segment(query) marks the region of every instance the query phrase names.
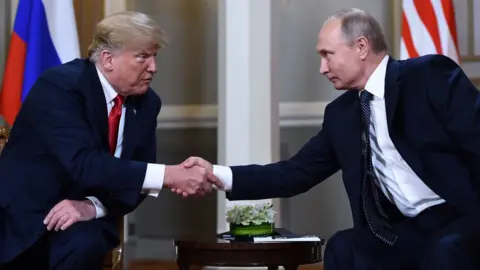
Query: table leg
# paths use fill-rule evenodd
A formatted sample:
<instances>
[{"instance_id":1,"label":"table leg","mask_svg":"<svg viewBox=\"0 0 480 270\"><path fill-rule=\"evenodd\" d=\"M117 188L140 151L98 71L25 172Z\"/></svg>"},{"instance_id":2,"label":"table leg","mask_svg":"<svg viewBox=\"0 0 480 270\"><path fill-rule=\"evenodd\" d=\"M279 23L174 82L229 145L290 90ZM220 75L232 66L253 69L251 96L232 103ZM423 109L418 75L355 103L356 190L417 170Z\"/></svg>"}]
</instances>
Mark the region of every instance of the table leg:
<instances>
[{"instance_id":1,"label":"table leg","mask_svg":"<svg viewBox=\"0 0 480 270\"><path fill-rule=\"evenodd\" d=\"M189 270L189 265L187 264L182 264L178 263L177 265L178 265L179 270Z\"/></svg>"},{"instance_id":2,"label":"table leg","mask_svg":"<svg viewBox=\"0 0 480 270\"><path fill-rule=\"evenodd\" d=\"M278 268L278 266L276 265L270 265L269 267L268 265L268 270L277 270Z\"/></svg>"},{"instance_id":3,"label":"table leg","mask_svg":"<svg viewBox=\"0 0 480 270\"><path fill-rule=\"evenodd\" d=\"M285 270L297 270L298 266L299 265L284 265Z\"/></svg>"}]
</instances>

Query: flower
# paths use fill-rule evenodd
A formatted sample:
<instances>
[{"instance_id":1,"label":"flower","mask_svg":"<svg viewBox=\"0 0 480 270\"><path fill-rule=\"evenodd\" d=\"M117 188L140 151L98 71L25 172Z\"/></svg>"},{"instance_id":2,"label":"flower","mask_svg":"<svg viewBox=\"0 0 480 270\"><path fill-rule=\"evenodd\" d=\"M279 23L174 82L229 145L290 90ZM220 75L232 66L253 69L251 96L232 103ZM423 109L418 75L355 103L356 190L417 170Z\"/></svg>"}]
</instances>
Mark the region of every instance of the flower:
<instances>
[{"instance_id":1,"label":"flower","mask_svg":"<svg viewBox=\"0 0 480 270\"><path fill-rule=\"evenodd\" d=\"M273 209L273 205L269 202L263 204L249 205L236 205L228 209L226 216L226 221L232 224L242 225L246 226L251 225L259 225L265 223L273 223L276 212Z\"/></svg>"}]
</instances>

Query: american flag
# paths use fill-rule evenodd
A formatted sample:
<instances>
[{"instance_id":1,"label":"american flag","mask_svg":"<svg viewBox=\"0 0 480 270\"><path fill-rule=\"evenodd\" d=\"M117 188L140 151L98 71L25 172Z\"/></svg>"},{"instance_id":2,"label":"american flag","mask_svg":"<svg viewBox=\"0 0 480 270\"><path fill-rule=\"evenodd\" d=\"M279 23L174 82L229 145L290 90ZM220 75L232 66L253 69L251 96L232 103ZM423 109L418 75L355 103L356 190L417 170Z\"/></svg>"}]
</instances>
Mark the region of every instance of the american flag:
<instances>
[{"instance_id":1,"label":"american flag","mask_svg":"<svg viewBox=\"0 0 480 270\"><path fill-rule=\"evenodd\" d=\"M455 17L454 5L452 0L403 0L402 5L402 25L400 51L400 59L412 58L427 54L442 54L448 56L459 64L459 53Z\"/></svg>"}]
</instances>

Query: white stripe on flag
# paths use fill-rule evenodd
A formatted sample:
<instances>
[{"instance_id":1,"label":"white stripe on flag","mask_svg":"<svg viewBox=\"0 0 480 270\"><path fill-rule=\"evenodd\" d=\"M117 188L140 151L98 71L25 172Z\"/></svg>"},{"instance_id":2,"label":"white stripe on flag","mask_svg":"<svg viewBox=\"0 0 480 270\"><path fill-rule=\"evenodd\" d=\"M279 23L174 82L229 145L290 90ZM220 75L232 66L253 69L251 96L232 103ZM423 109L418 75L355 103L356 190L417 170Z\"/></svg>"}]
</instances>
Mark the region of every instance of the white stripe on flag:
<instances>
[{"instance_id":1,"label":"white stripe on flag","mask_svg":"<svg viewBox=\"0 0 480 270\"><path fill-rule=\"evenodd\" d=\"M443 7L440 0L431 0L436 16L438 24L439 32L443 53L444 54L450 56L454 61L458 63L458 57L452 35L448 26Z\"/></svg>"},{"instance_id":2,"label":"white stripe on flag","mask_svg":"<svg viewBox=\"0 0 480 270\"><path fill-rule=\"evenodd\" d=\"M80 57L80 53L77 30L75 17L73 4L73 0L42 0L45 10L50 35L61 62L64 63Z\"/></svg>"},{"instance_id":3,"label":"white stripe on flag","mask_svg":"<svg viewBox=\"0 0 480 270\"><path fill-rule=\"evenodd\" d=\"M406 44L406 37L402 36L400 42L400 59L406 59L412 57L408 52L407 47L416 50L418 55L433 54L443 54L449 57L459 64L459 58L458 51L455 44L456 37L452 35L456 34L455 27L456 21L451 22L447 21L451 14L455 14L453 10L444 10L444 6L442 0L424 0L418 1L416 5L414 0L403 0L402 5L402 10L408 25L402 25L402 28L407 27L411 34L411 39L413 44ZM438 28L438 43L442 50L438 52L434 41L437 37L430 34L427 29L431 23L433 32ZM421 18L419 14L430 14L435 16L436 24L434 27L435 20L427 21L427 18ZM451 1L446 7L453 8L453 4ZM430 6L434 13L431 14ZM417 6L423 10L417 10ZM451 32L451 27L453 32Z\"/></svg>"},{"instance_id":4,"label":"white stripe on flag","mask_svg":"<svg viewBox=\"0 0 480 270\"><path fill-rule=\"evenodd\" d=\"M438 53L435 47L433 40L428 31L426 27L420 17L414 4L413 0L403 0L403 6L406 18L409 24L413 42L414 46L419 54L420 55L430 54L434 53Z\"/></svg>"}]
</instances>

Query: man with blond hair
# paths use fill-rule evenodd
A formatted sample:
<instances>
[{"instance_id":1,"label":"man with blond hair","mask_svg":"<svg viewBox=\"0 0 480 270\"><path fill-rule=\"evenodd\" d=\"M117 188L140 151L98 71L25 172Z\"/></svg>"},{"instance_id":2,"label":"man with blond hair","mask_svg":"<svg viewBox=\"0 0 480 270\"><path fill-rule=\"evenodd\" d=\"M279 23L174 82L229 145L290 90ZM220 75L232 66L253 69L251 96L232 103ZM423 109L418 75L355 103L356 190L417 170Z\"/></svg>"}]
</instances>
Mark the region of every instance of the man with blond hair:
<instances>
[{"instance_id":1,"label":"man with blond hair","mask_svg":"<svg viewBox=\"0 0 480 270\"><path fill-rule=\"evenodd\" d=\"M456 63L443 55L431 55L400 61L388 57L386 43L379 23L369 13L356 9L345 9L332 16L323 26L318 35L317 50L321 60L320 72L330 80L336 89L347 91L326 106L322 129L306 143L298 153L286 160L271 164L224 167L218 165L214 171L211 164L195 156L184 163L187 168L196 163L214 172L224 182L229 200L250 200L292 196L305 192L341 169L355 227L337 232L328 240L325 251L325 270L419 269L423 270L454 269L471 270L480 269L479 249L480 237L480 93Z\"/></svg>"},{"instance_id":2,"label":"man with blond hair","mask_svg":"<svg viewBox=\"0 0 480 270\"><path fill-rule=\"evenodd\" d=\"M156 131L157 117L161 107L161 100L149 86L157 70L156 59L157 52L165 43L164 33L148 15L136 12L123 12L107 17L98 24L89 51L89 59L77 59L49 70L38 79L27 96L12 128L9 140L0 159L0 268L9 269L101 269L102 262L107 252L118 244L117 220L137 207L148 194L156 196L163 187L183 189L190 194L202 194L211 190L211 183L206 179L216 180L203 168L186 169L179 165L167 166L156 163Z\"/></svg>"}]
</instances>

